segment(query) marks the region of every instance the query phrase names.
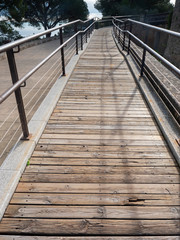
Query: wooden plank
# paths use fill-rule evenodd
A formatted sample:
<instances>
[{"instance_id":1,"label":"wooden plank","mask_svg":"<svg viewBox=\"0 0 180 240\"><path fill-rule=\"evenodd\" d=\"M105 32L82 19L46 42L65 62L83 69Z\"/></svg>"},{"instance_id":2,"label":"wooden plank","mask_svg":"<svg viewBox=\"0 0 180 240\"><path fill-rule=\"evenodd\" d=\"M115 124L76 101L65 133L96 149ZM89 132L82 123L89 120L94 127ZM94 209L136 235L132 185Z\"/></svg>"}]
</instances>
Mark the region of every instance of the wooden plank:
<instances>
[{"instance_id":1,"label":"wooden plank","mask_svg":"<svg viewBox=\"0 0 180 240\"><path fill-rule=\"evenodd\" d=\"M56 108L56 109L61 110L79 110L77 109L86 110L96 110L101 111L103 109L105 111L113 111L126 110L127 108L127 106L123 106L117 107L113 105L111 106L97 106L94 104L75 104L77 105L73 104L67 103L62 105L61 105ZM132 108L133 111L138 111L136 112L142 111L147 109L143 106L137 107L137 105L133 104L135 105L133 105L129 108L129 112ZM145 110L144 112L146 112Z\"/></svg>"},{"instance_id":2,"label":"wooden plank","mask_svg":"<svg viewBox=\"0 0 180 240\"><path fill-rule=\"evenodd\" d=\"M135 118L142 117L151 117L151 115L149 113L145 114L142 113L144 112L135 113L137 112L123 112L125 111L120 112L120 111L115 112L111 112L105 111L107 112L100 111L102 112L96 111L86 112L84 111L80 112L75 110L67 112L66 110L61 110L63 111L55 112L51 115L58 117L64 116L69 117L73 116L86 117L102 117L100 118L107 117L131 117Z\"/></svg>"},{"instance_id":3,"label":"wooden plank","mask_svg":"<svg viewBox=\"0 0 180 240\"><path fill-rule=\"evenodd\" d=\"M142 152L133 152L129 151L125 152L121 151L115 152L105 152L101 151L95 152L91 152L83 151L85 152L69 151L70 152L64 151L54 151L51 150L47 151L34 151L33 155L31 156L38 157L52 157L59 158L57 157L72 158L102 158L106 159L115 158L117 159L122 158L128 159L129 158L161 158L170 158L172 157L171 154L165 151L166 152L150 152L146 151Z\"/></svg>"},{"instance_id":4,"label":"wooden plank","mask_svg":"<svg viewBox=\"0 0 180 240\"><path fill-rule=\"evenodd\" d=\"M159 134L160 134L160 131L158 131L156 126L143 126L135 125L129 126L128 123L126 123L127 125L124 124L122 127L122 125L116 126L118 125L113 126L101 125L84 125L82 124L81 126L71 125L70 126L66 124L67 125L57 124L49 124L46 126L46 130L49 129L55 129L55 130L63 128L64 129L72 129L77 128L75 129L97 130L102 130L100 131L109 130L131 130L135 131L138 130L145 131L145 132L149 130L150 133L154 133L155 132ZM117 132L118 134L118 131Z\"/></svg>"},{"instance_id":5,"label":"wooden plank","mask_svg":"<svg viewBox=\"0 0 180 240\"><path fill-rule=\"evenodd\" d=\"M66 202L66 205L78 205L76 206L83 205L83 206L90 205L97 205L101 206L106 205L106 206L110 205L115 206L129 206L127 205L134 206L178 206L180 201L180 195L158 194L135 194L131 193L125 194L91 194L73 194L41 193L19 193L15 192L11 200L10 204L19 204L38 205L36 204L43 205L64 205Z\"/></svg>"},{"instance_id":6,"label":"wooden plank","mask_svg":"<svg viewBox=\"0 0 180 240\"><path fill-rule=\"evenodd\" d=\"M99 105L99 103L97 102L88 102L88 103L84 101L85 102L79 103L81 102L75 101L74 103L70 101L65 101L63 102L59 102L58 105L58 109L77 109L91 110L96 109L101 110L103 108L105 110L112 110L114 111L118 109L125 110L127 107L125 103L117 106L113 104L107 104ZM142 110L146 108L146 106L142 104L137 103L133 102L135 103L133 105L132 103L129 109L133 109L135 111L139 111L140 108Z\"/></svg>"},{"instance_id":7,"label":"wooden plank","mask_svg":"<svg viewBox=\"0 0 180 240\"><path fill-rule=\"evenodd\" d=\"M10 218L4 218L0 225L0 231L2 235L2 233L15 234L37 234L44 235L45 232L48 235L56 235L62 234L75 235L79 234L84 235L120 235L134 235L138 236L145 235L176 235L180 234L179 220L123 220L89 219L26 219L20 218L16 219Z\"/></svg>"},{"instance_id":8,"label":"wooden plank","mask_svg":"<svg viewBox=\"0 0 180 240\"><path fill-rule=\"evenodd\" d=\"M72 166L83 166L81 165L88 166L101 166L102 164L108 166L115 166L142 167L149 167L147 166L153 167L164 166L162 167L171 166L178 166L176 162L175 163L173 159L126 159L105 159L89 158L91 159L83 158L67 158L69 159L63 158L50 158L36 157L32 157L30 160L30 164L33 165L55 165L64 166L68 165Z\"/></svg>"},{"instance_id":9,"label":"wooden plank","mask_svg":"<svg viewBox=\"0 0 180 240\"><path fill-rule=\"evenodd\" d=\"M55 193L97 193L101 194L106 193L129 194L127 193L136 194L179 194L179 184L99 184L93 183L89 184L85 183L52 183L22 183L20 182L15 192L19 192L23 193L23 192L50 193L54 192Z\"/></svg>"},{"instance_id":10,"label":"wooden plank","mask_svg":"<svg viewBox=\"0 0 180 240\"><path fill-rule=\"evenodd\" d=\"M177 207L167 206L169 207L159 206L145 206L147 207L141 206L80 206L82 207L76 206L52 206L46 205L48 206L30 205L12 205L11 203L8 207L4 216L6 218L33 218L64 219L68 218L73 219L105 219L134 219L132 220L138 219L155 219L159 220L162 219L179 219L180 207L176 206Z\"/></svg>"},{"instance_id":11,"label":"wooden plank","mask_svg":"<svg viewBox=\"0 0 180 240\"><path fill-rule=\"evenodd\" d=\"M100 151L107 152L142 152L152 152L156 151L163 152L168 152L168 149L164 146L126 146L122 145L116 146L100 146L82 145L66 145L52 144L49 143L45 144L37 144L35 150L40 151L80 151L85 152L83 151L93 152L97 151L102 152Z\"/></svg>"},{"instance_id":12,"label":"wooden plank","mask_svg":"<svg viewBox=\"0 0 180 240\"><path fill-rule=\"evenodd\" d=\"M29 236L5 235L0 235L0 240L25 240L23 239L30 240L82 240L86 239L87 240L97 240L101 239L102 240L154 240L155 238L150 236L142 236L134 237L136 236L124 237L125 236L117 237L113 236L109 237L89 237L85 236L79 237L74 236L72 237L66 237L60 236L62 237L56 236ZM157 240L179 240L179 236L156 236L156 239Z\"/></svg>"},{"instance_id":13,"label":"wooden plank","mask_svg":"<svg viewBox=\"0 0 180 240\"><path fill-rule=\"evenodd\" d=\"M125 134L119 135L121 134L115 135L105 135L104 133L103 137L99 134L93 135L95 134L44 134L40 137L43 139L45 138L54 139L77 139L75 140L82 139L93 139L98 140L96 139L103 140L139 140L152 140L150 141L157 140L162 140L163 138L159 135L152 135L147 136L145 135L123 135Z\"/></svg>"},{"instance_id":14,"label":"wooden plank","mask_svg":"<svg viewBox=\"0 0 180 240\"><path fill-rule=\"evenodd\" d=\"M54 110L53 115L58 116L94 116L98 117L99 116L109 116L113 117L120 116L127 116L138 117L136 116L147 117L152 115L149 112L145 113L144 112L144 111L135 112L131 111L105 111L103 110L99 112L100 111L90 110L92 111L84 110Z\"/></svg>"},{"instance_id":15,"label":"wooden plank","mask_svg":"<svg viewBox=\"0 0 180 240\"><path fill-rule=\"evenodd\" d=\"M127 126L126 129L116 129L118 130L107 129L103 130L105 129L85 129L73 128L75 129L69 128L60 128L57 126L53 128L47 127L45 131L44 130L44 134L54 134L52 133L59 134L93 134L106 135L110 134L113 135L117 134L115 135L148 135L162 135L156 130L146 130L142 129L142 130L135 129L129 130Z\"/></svg>"},{"instance_id":16,"label":"wooden plank","mask_svg":"<svg viewBox=\"0 0 180 240\"><path fill-rule=\"evenodd\" d=\"M52 115L50 118L49 123L52 121L63 122L64 122L67 124L78 124L97 125L116 125L118 126L124 124L129 126L132 125L137 125L138 123L141 125L151 125L149 126L155 125L155 123L151 117L144 118L142 117L135 118L131 117L127 118L119 117L115 118L103 117L105 118L92 117L86 118L88 117L65 117L67 116L61 117L57 117Z\"/></svg>"},{"instance_id":17,"label":"wooden plank","mask_svg":"<svg viewBox=\"0 0 180 240\"><path fill-rule=\"evenodd\" d=\"M95 78L96 81L90 80L92 79L87 80L86 77L82 79L76 78L72 76L68 83L67 87L73 86L78 88L90 86L97 86L97 88L101 88L105 86L112 87L116 86L118 87L122 87L122 88L127 86L129 87L133 87L138 89L136 83L132 81L133 82L129 81L131 79L129 78L125 78L124 76L121 80L119 76L119 78L115 80L113 80L113 85L110 85L108 80L109 80L108 78L104 78L102 82L102 79Z\"/></svg>"},{"instance_id":18,"label":"wooden plank","mask_svg":"<svg viewBox=\"0 0 180 240\"><path fill-rule=\"evenodd\" d=\"M75 140L77 139L61 139L55 138L57 139L50 138L52 139L44 138L39 140L39 144L57 144L61 145L64 144L75 145L79 145L98 146L122 146L120 147L127 146L156 146L154 147L161 146L167 146L166 142L162 140L156 140L152 141L144 140L107 140L101 139L97 140L93 139L93 140L82 139Z\"/></svg>"},{"instance_id":19,"label":"wooden plank","mask_svg":"<svg viewBox=\"0 0 180 240\"><path fill-rule=\"evenodd\" d=\"M123 174L125 179L129 177L125 175L130 175L129 178L131 174L148 175L179 175L179 170L178 168L174 166L175 167L161 167L135 167L121 166L105 166L106 162L105 161L103 165L103 160L101 166L56 166L50 165L52 166L44 165L28 165L25 171L26 173L31 172L37 173L36 172L56 174L58 173L65 174L88 174L86 173L93 174Z\"/></svg>"},{"instance_id":20,"label":"wooden plank","mask_svg":"<svg viewBox=\"0 0 180 240\"><path fill-rule=\"evenodd\" d=\"M131 175L127 177L122 174L108 174L110 173L104 174L100 173L92 174L77 174L73 172L72 174L68 173L67 175L66 170L65 168L64 173L66 174L56 173L51 174L52 170L50 168L50 173L45 173L42 171L44 173L34 173L33 169L36 167L32 168L22 175L21 182L36 182L41 183L39 182L54 183L72 183L70 182L77 183L135 183L139 184L143 182L144 183L153 184L160 183L164 184L179 183L179 175L158 175L154 173L153 178L152 175L132 174ZM42 169L40 168L36 168L40 171Z\"/></svg>"},{"instance_id":21,"label":"wooden plank","mask_svg":"<svg viewBox=\"0 0 180 240\"><path fill-rule=\"evenodd\" d=\"M105 139L107 140L101 139L97 140L93 139L93 140L82 139L75 140L77 139L61 139L55 138L57 139L50 138L52 139L44 138L39 140L39 144L60 144L58 145L68 144L72 146L72 145L76 145L101 146L122 146L120 147L127 146L156 146L154 147L161 146L167 146L166 142L162 140L155 140L151 141L145 140L115 140L109 139L111 140Z\"/></svg>"}]
</instances>

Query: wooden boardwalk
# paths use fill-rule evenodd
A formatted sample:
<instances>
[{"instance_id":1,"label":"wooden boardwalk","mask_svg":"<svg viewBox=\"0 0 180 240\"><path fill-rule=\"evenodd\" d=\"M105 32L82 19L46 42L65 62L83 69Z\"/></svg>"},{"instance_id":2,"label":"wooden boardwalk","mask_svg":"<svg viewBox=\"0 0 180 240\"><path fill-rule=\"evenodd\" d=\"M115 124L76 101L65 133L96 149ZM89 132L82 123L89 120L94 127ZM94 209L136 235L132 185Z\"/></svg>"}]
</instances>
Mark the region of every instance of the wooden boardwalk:
<instances>
[{"instance_id":1,"label":"wooden boardwalk","mask_svg":"<svg viewBox=\"0 0 180 240\"><path fill-rule=\"evenodd\" d=\"M73 235L72 239L79 239L77 236L84 236L80 239L136 239L168 239L175 240L179 239L180 231L179 225L180 211L180 179L179 170L157 126L151 113L141 95L122 56L118 51L113 41L110 29L101 29L95 33L87 49L80 59L50 119L27 167L21 179L10 203L0 224L0 240L20 239L53 239L71 239L67 237ZM110 238L104 236L115 236ZM61 238L57 236L66 236Z\"/></svg>"}]
</instances>

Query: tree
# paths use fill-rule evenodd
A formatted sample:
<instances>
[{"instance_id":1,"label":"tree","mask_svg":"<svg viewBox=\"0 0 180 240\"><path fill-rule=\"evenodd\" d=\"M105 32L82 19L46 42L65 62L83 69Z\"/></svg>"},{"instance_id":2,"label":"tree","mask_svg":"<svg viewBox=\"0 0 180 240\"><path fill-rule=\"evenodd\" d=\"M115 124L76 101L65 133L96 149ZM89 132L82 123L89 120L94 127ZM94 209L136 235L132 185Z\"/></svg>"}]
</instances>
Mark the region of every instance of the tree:
<instances>
[{"instance_id":1,"label":"tree","mask_svg":"<svg viewBox=\"0 0 180 240\"><path fill-rule=\"evenodd\" d=\"M62 0L38 0L26 0L27 8L26 14L26 18L31 25L38 27L43 26L45 30L55 27L62 19L62 15L63 11L62 6Z\"/></svg>"},{"instance_id":2,"label":"tree","mask_svg":"<svg viewBox=\"0 0 180 240\"><path fill-rule=\"evenodd\" d=\"M119 15L121 11L120 12L121 3L122 5L122 0L97 0L94 6L95 8L103 14L103 16L118 15Z\"/></svg>"},{"instance_id":3,"label":"tree","mask_svg":"<svg viewBox=\"0 0 180 240\"><path fill-rule=\"evenodd\" d=\"M38 27L43 26L45 30L49 29L54 27L63 20L73 20L78 18L82 18L84 19L87 17L88 13L87 5L84 1L84 0L49 0L26 0L27 6L26 18L27 18L31 25ZM48 37L51 35L49 34L46 36Z\"/></svg>"},{"instance_id":4,"label":"tree","mask_svg":"<svg viewBox=\"0 0 180 240\"><path fill-rule=\"evenodd\" d=\"M15 25L15 26L19 26L21 25L21 21L24 15L26 8L26 7L23 0L1 0L0 5L0 15L7 19L8 20L12 22L11 23Z\"/></svg>"},{"instance_id":5,"label":"tree","mask_svg":"<svg viewBox=\"0 0 180 240\"><path fill-rule=\"evenodd\" d=\"M112 16L119 15L138 14L144 13L145 9L148 13L156 13L167 12L171 10L172 8L172 4L170 4L170 0L123 0L97 0L95 4L95 8L101 12L102 12L103 16L105 16L114 15Z\"/></svg>"},{"instance_id":6,"label":"tree","mask_svg":"<svg viewBox=\"0 0 180 240\"><path fill-rule=\"evenodd\" d=\"M177 66L179 69L180 67L180 39L172 36L169 36L168 42L167 45L164 56L171 62ZM173 31L180 32L180 0L176 0L176 1L173 13L171 26L171 30Z\"/></svg>"},{"instance_id":7,"label":"tree","mask_svg":"<svg viewBox=\"0 0 180 240\"><path fill-rule=\"evenodd\" d=\"M0 20L0 30L1 44L11 41L11 40L15 40L21 38L21 35L17 32L19 31L14 30L11 24L10 24L6 21L2 20L1 22Z\"/></svg>"},{"instance_id":8,"label":"tree","mask_svg":"<svg viewBox=\"0 0 180 240\"><path fill-rule=\"evenodd\" d=\"M12 40L16 39L21 37L18 32L13 29L13 25L16 26L21 26L22 22L21 21L24 15L26 7L23 1L24 0L1 0L0 5L0 14L1 18L0 25L0 34L1 38L6 38Z\"/></svg>"},{"instance_id":9,"label":"tree","mask_svg":"<svg viewBox=\"0 0 180 240\"><path fill-rule=\"evenodd\" d=\"M75 20L79 18L79 19L84 20L86 20L88 16L89 13L87 3L83 0L64 0L64 4L63 2L64 8L64 13L66 17L65 18L67 17L69 21Z\"/></svg>"}]
</instances>

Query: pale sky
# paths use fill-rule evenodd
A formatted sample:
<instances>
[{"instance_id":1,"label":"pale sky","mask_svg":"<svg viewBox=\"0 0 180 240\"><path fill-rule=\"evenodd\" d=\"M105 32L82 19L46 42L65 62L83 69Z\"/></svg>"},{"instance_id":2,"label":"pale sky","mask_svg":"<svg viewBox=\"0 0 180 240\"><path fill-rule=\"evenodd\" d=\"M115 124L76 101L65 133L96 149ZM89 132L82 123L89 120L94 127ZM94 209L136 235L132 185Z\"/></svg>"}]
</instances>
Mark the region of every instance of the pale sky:
<instances>
[{"instance_id":1,"label":"pale sky","mask_svg":"<svg viewBox=\"0 0 180 240\"><path fill-rule=\"evenodd\" d=\"M101 18L102 16L102 14L94 8L94 3L95 5L96 0L84 0L87 2L89 11L90 13L89 18L97 17Z\"/></svg>"}]
</instances>

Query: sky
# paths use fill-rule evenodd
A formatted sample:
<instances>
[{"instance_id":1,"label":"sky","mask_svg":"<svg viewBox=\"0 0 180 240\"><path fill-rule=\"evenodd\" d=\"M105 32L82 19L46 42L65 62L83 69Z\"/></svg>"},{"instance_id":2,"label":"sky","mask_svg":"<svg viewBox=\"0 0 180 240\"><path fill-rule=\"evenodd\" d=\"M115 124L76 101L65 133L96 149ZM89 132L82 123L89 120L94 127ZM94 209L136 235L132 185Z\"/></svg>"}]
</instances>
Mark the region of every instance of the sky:
<instances>
[{"instance_id":1,"label":"sky","mask_svg":"<svg viewBox=\"0 0 180 240\"><path fill-rule=\"evenodd\" d=\"M84 0L87 2L89 11L89 13L90 11L89 18L97 17L101 18L102 16L102 15L99 11L94 8L94 3L95 5L96 0Z\"/></svg>"}]
</instances>

